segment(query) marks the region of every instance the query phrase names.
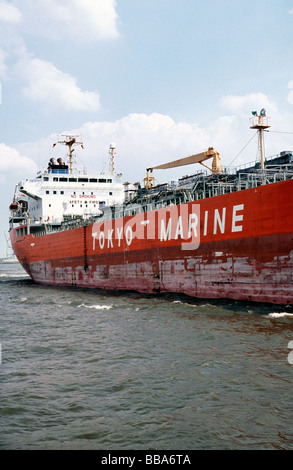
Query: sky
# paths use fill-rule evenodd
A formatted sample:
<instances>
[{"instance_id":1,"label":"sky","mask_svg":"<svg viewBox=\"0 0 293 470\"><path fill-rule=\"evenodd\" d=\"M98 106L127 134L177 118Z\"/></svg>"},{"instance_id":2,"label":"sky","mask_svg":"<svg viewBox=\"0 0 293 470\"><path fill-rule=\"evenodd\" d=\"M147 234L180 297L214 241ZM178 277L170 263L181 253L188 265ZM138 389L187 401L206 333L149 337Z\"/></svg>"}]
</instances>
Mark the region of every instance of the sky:
<instances>
[{"instance_id":1,"label":"sky","mask_svg":"<svg viewBox=\"0 0 293 470\"><path fill-rule=\"evenodd\" d=\"M20 180L34 177L39 169L45 168L51 157L66 156L65 146L52 147L60 134L69 133L81 136L85 147L77 151L78 163L89 172L99 172L107 169L109 144L116 143L115 169L123 174L123 181L143 182L146 168L201 152L212 146L220 153L223 166L234 166L256 161L258 157L257 138L249 126L251 111L265 109L273 124L265 136L266 157L284 150L293 150L293 0L151 0L0 0L0 258L6 254L5 234L8 230L9 205L12 201L15 185ZM158 170L155 175L158 184L197 170L193 167L174 170Z\"/></svg>"}]
</instances>

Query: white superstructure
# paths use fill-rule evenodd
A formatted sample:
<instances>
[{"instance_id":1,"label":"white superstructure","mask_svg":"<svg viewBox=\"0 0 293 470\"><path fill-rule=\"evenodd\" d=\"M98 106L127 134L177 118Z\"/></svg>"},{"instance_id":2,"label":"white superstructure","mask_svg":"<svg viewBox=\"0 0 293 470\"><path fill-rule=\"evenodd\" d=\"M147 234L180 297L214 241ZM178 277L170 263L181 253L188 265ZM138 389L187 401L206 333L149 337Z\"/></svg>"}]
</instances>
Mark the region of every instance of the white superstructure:
<instances>
[{"instance_id":1,"label":"white superstructure","mask_svg":"<svg viewBox=\"0 0 293 470\"><path fill-rule=\"evenodd\" d=\"M23 180L17 184L15 194L14 203L18 205L18 214L26 217L30 225L58 225L67 220L78 218L86 218L99 215L104 207L124 203L124 186L120 175L116 174L114 168L114 145L109 146L111 158L108 173L87 174L72 169L72 160L73 144L77 143L75 137L67 136L62 142L69 146L69 164L64 164L63 160L59 157L57 163L52 157L46 170L38 172L37 177L31 180Z\"/></svg>"}]
</instances>

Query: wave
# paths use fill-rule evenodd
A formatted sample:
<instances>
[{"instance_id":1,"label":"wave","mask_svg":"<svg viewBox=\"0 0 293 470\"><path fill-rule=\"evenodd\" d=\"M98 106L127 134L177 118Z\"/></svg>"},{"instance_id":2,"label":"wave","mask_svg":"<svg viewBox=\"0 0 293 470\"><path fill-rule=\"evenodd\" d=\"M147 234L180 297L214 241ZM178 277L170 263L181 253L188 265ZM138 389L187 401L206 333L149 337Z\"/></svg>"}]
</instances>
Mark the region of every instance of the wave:
<instances>
[{"instance_id":1,"label":"wave","mask_svg":"<svg viewBox=\"0 0 293 470\"><path fill-rule=\"evenodd\" d=\"M77 306L79 307L77 308L87 308L101 310L108 310L112 308L112 305L108 306L110 305L89 305L81 304Z\"/></svg>"},{"instance_id":2,"label":"wave","mask_svg":"<svg viewBox=\"0 0 293 470\"><path fill-rule=\"evenodd\" d=\"M12 274L2 273L4 274L0 274L0 278L29 278L29 275L27 274Z\"/></svg>"},{"instance_id":3,"label":"wave","mask_svg":"<svg viewBox=\"0 0 293 470\"><path fill-rule=\"evenodd\" d=\"M293 313L283 312L273 312L268 315L271 318L276 318L289 317L293 317Z\"/></svg>"}]
</instances>

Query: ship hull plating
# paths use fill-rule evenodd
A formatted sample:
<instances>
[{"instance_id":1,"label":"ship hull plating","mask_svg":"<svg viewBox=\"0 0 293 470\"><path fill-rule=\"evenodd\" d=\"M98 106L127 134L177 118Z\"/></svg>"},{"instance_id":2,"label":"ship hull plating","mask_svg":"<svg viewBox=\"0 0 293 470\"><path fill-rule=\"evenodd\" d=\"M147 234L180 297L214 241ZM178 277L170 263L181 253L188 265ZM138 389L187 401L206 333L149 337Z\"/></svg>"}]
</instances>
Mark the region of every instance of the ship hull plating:
<instances>
[{"instance_id":1,"label":"ship hull plating","mask_svg":"<svg viewBox=\"0 0 293 470\"><path fill-rule=\"evenodd\" d=\"M115 219L36 237L31 234L16 238L16 230L11 231L12 245L19 260L30 276L37 282L50 285L123 290L134 290L146 293L163 292L183 293L193 297L220 299L225 298L282 304L293 304L293 224L292 220L293 206L293 180L286 181L184 204L137 214L119 219Z\"/></svg>"}]
</instances>

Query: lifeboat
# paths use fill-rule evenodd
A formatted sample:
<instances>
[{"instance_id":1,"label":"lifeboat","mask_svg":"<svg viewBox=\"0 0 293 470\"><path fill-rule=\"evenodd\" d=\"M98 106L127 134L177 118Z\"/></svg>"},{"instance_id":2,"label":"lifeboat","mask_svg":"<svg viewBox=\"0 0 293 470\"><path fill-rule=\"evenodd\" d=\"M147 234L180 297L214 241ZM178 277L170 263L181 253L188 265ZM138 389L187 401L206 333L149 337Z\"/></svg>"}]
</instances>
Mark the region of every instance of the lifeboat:
<instances>
[{"instance_id":1,"label":"lifeboat","mask_svg":"<svg viewBox=\"0 0 293 470\"><path fill-rule=\"evenodd\" d=\"M18 208L19 207L17 202L12 202L9 207L9 209L13 211L13 210L17 210Z\"/></svg>"}]
</instances>

